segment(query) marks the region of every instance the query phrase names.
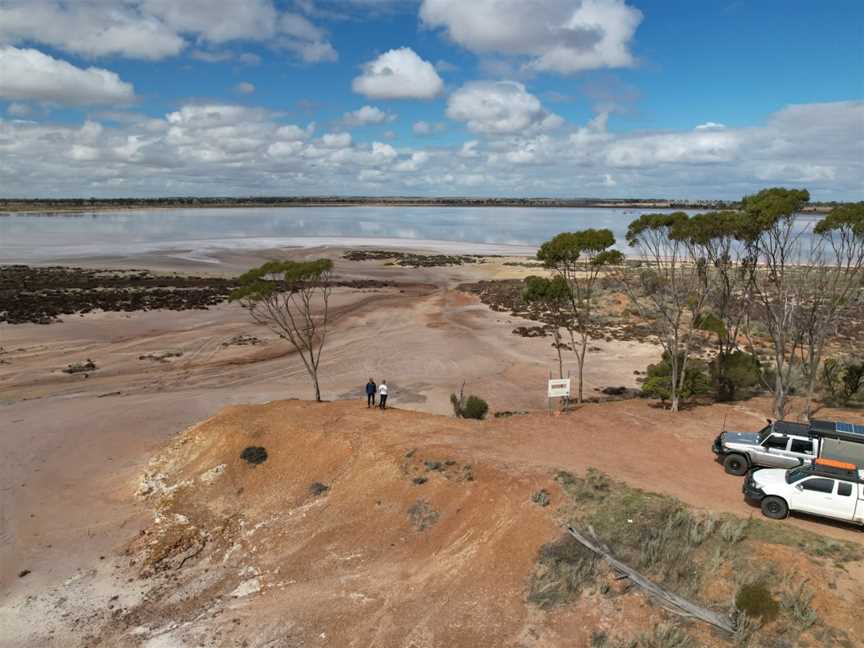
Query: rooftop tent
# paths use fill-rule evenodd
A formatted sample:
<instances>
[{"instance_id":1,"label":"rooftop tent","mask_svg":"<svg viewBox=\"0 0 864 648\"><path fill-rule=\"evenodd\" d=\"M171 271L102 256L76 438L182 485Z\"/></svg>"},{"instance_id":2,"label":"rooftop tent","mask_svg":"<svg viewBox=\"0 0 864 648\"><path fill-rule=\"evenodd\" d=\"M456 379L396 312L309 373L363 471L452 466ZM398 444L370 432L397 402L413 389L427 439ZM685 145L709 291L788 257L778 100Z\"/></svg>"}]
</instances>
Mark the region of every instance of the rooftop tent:
<instances>
[{"instance_id":1,"label":"rooftop tent","mask_svg":"<svg viewBox=\"0 0 864 648\"><path fill-rule=\"evenodd\" d=\"M850 423L819 420L813 420L810 425L810 435L815 436L838 439L851 442L864 443L864 426Z\"/></svg>"}]
</instances>

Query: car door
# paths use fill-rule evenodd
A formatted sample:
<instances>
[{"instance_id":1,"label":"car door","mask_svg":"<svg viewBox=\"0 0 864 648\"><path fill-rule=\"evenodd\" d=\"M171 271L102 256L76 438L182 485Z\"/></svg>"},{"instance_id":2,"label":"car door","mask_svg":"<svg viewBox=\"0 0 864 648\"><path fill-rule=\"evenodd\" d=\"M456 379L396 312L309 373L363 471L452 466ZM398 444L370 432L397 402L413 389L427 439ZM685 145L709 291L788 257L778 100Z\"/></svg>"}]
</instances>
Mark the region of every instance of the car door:
<instances>
[{"instance_id":1,"label":"car door","mask_svg":"<svg viewBox=\"0 0 864 648\"><path fill-rule=\"evenodd\" d=\"M791 468L803 464L811 463L816 456L815 441L810 439L797 437L791 437L788 451L789 461L787 465Z\"/></svg>"},{"instance_id":2,"label":"car door","mask_svg":"<svg viewBox=\"0 0 864 648\"><path fill-rule=\"evenodd\" d=\"M836 484L832 500L828 502L831 512L831 517L844 520L852 520L855 513L857 494L857 485L850 482L840 480L836 480Z\"/></svg>"},{"instance_id":3,"label":"car door","mask_svg":"<svg viewBox=\"0 0 864 648\"><path fill-rule=\"evenodd\" d=\"M833 494L835 487L835 480L823 477L810 477L799 482L794 486L797 492L790 505L793 510L834 517Z\"/></svg>"},{"instance_id":4,"label":"car door","mask_svg":"<svg viewBox=\"0 0 864 648\"><path fill-rule=\"evenodd\" d=\"M780 434L774 433L764 439L761 445L754 450L756 457L754 462L761 466L779 468L789 467L789 456L787 451L790 441L789 437Z\"/></svg>"}]
</instances>

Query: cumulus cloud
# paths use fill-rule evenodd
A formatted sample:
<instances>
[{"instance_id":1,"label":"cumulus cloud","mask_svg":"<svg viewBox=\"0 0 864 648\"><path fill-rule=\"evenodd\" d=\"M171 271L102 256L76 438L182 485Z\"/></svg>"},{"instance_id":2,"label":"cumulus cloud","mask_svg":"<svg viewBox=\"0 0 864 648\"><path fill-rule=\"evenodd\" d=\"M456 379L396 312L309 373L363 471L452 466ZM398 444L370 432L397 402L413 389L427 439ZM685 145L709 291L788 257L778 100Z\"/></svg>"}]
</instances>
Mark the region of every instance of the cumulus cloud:
<instances>
[{"instance_id":1,"label":"cumulus cloud","mask_svg":"<svg viewBox=\"0 0 864 648\"><path fill-rule=\"evenodd\" d=\"M568 73L601 68L632 67L635 61L629 47L643 14L623 0L470 0L423 0L420 11L422 22L430 28L442 28L451 40L471 51L479 53L497 53L527 57L527 67L535 70Z\"/></svg>"},{"instance_id":2,"label":"cumulus cloud","mask_svg":"<svg viewBox=\"0 0 864 648\"><path fill-rule=\"evenodd\" d=\"M234 86L234 91L240 94L250 94L254 93L256 89L254 84L245 81L239 83Z\"/></svg>"},{"instance_id":3,"label":"cumulus cloud","mask_svg":"<svg viewBox=\"0 0 864 648\"><path fill-rule=\"evenodd\" d=\"M411 48L405 47L397 49L389 50L363 66L363 73L353 80L352 87L355 92L371 98L386 99L431 99L439 95L443 90L443 82L433 65L419 57Z\"/></svg>"},{"instance_id":4,"label":"cumulus cloud","mask_svg":"<svg viewBox=\"0 0 864 648\"><path fill-rule=\"evenodd\" d=\"M54 58L34 49L22 49L9 46L0 48L0 98L13 101L26 100L49 102L70 106L129 102L134 99L134 90L132 85L121 80L117 74L101 68L91 67L84 69L76 67L67 62Z\"/></svg>"},{"instance_id":5,"label":"cumulus cloud","mask_svg":"<svg viewBox=\"0 0 864 648\"><path fill-rule=\"evenodd\" d=\"M416 122L412 125L412 130L415 135L424 136L442 132L446 129L446 124L439 122L432 123L420 120Z\"/></svg>"},{"instance_id":6,"label":"cumulus cloud","mask_svg":"<svg viewBox=\"0 0 864 648\"><path fill-rule=\"evenodd\" d=\"M455 120L465 122L470 130L477 133L496 134L555 129L563 124L562 118L545 110L537 97L529 93L521 83L510 81L476 81L467 83L453 93L449 98L446 113L448 117Z\"/></svg>"},{"instance_id":7,"label":"cumulus cloud","mask_svg":"<svg viewBox=\"0 0 864 648\"><path fill-rule=\"evenodd\" d=\"M154 60L179 54L186 46L190 37L194 42L218 46L229 42L246 40L264 42L294 52L305 61L332 61L338 57L323 31L301 15L280 11L271 0L182 0L125 0L121 3L114 0L4 0L0 10L0 43L15 44L26 42L40 43L79 55L94 57L113 55ZM192 53L198 59L213 62L233 57L243 64L253 64L252 58L204 49Z\"/></svg>"},{"instance_id":8,"label":"cumulus cloud","mask_svg":"<svg viewBox=\"0 0 864 648\"><path fill-rule=\"evenodd\" d=\"M376 107L368 105L362 107L354 111L345 113L342 119L342 123L349 127L354 127L375 124L380 124L394 121L398 117L394 114L386 112Z\"/></svg>"},{"instance_id":9,"label":"cumulus cloud","mask_svg":"<svg viewBox=\"0 0 864 648\"><path fill-rule=\"evenodd\" d=\"M536 129L495 132L452 145L397 150L388 143L355 141L347 132L331 132L315 138L314 124L291 124L282 114L259 108L229 104L189 104L158 118L114 111L93 113L97 117L76 126L0 118L0 192L50 196L205 194L250 194L299 193L364 193L383 186L389 192L439 195L455 189L475 195L634 195L680 197L735 198L771 185L806 186L817 200L860 199L864 162L861 126L864 121L864 101L788 106L753 126L628 133L607 129L608 114L602 113L587 123L576 126L561 125L555 134Z\"/></svg>"}]
</instances>

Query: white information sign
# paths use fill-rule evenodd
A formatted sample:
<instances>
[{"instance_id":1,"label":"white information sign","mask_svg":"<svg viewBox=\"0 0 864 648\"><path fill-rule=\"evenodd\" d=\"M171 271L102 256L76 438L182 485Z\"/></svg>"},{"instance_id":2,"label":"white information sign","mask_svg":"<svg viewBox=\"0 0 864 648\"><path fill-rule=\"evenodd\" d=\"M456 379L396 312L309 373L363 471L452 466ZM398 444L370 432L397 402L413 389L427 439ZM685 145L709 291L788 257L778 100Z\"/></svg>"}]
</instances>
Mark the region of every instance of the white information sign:
<instances>
[{"instance_id":1,"label":"white information sign","mask_svg":"<svg viewBox=\"0 0 864 648\"><path fill-rule=\"evenodd\" d=\"M570 397L570 390L571 380L567 378L565 379L550 379L548 382L548 398L565 397Z\"/></svg>"}]
</instances>

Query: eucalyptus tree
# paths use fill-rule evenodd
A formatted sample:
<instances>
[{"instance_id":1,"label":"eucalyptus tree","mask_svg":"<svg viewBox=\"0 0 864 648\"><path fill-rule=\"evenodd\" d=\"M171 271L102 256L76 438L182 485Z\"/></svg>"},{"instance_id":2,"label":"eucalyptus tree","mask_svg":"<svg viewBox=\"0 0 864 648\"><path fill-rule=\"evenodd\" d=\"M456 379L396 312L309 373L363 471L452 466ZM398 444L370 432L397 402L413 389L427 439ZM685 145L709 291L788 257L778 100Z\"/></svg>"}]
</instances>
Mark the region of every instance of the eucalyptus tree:
<instances>
[{"instance_id":1,"label":"eucalyptus tree","mask_svg":"<svg viewBox=\"0 0 864 648\"><path fill-rule=\"evenodd\" d=\"M644 214L630 223L626 236L628 244L637 250L641 264L633 271L628 270L622 274L623 287L642 318L653 322L658 339L671 364L670 402L672 411L678 411L695 330L708 294L709 275L705 258L693 258L693 248L688 241L689 219L685 212Z\"/></svg>"},{"instance_id":2,"label":"eucalyptus tree","mask_svg":"<svg viewBox=\"0 0 864 648\"><path fill-rule=\"evenodd\" d=\"M561 332L562 328L566 330L569 324L569 310L571 302L570 286L562 276L558 275L551 278L536 276L530 276L525 279L525 288L522 295L524 301L543 310L545 317L552 328L554 344L557 353L559 369L559 377L563 378L563 365Z\"/></svg>"},{"instance_id":3,"label":"eucalyptus tree","mask_svg":"<svg viewBox=\"0 0 864 648\"><path fill-rule=\"evenodd\" d=\"M704 261L706 270L709 274L706 299L703 311L695 322L696 328L715 334L717 341L717 356L713 363L713 374L718 400L734 400L738 380L734 379L742 357L738 340L750 309L748 268L754 263L749 250L737 243L743 226L743 213L736 211L720 211L697 214L689 218L685 228L678 228L689 248L691 258ZM752 368L753 355L742 358ZM757 383L760 377L753 377Z\"/></svg>"},{"instance_id":4,"label":"eucalyptus tree","mask_svg":"<svg viewBox=\"0 0 864 648\"><path fill-rule=\"evenodd\" d=\"M593 319L596 282L602 271L609 266L620 264L623 260L623 255L613 248L615 241L613 233L608 229L587 229L578 231L562 233L542 244L536 257L558 277L562 278L568 286L569 312L570 317L566 326L577 361L577 403L583 402L584 367Z\"/></svg>"},{"instance_id":5,"label":"eucalyptus tree","mask_svg":"<svg viewBox=\"0 0 864 648\"><path fill-rule=\"evenodd\" d=\"M819 241L818 247L819 255L814 260L813 281L799 317L799 325L803 334L802 355L807 377L807 395L806 414L810 413L818 370L824 354L826 344L836 332L837 326L850 307L861 303L864 298L861 291L864 286L864 202L837 206L815 225L813 232Z\"/></svg>"},{"instance_id":6,"label":"eucalyptus tree","mask_svg":"<svg viewBox=\"0 0 864 648\"><path fill-rule=\"evenodd\" d=\"M751 352L756 353L751 324L754 314L764 327L770 340L773 359L774 416L781 419L785 416L788 397L793 384L795 368L801 365L799 360L805 340L803 311L813 303L814 288L818 284L816 268L821 257L818 239L808 237L805 229L796 222L796 216L810 199L807 190L771 188L743 198L742 205L743 214L739 236L748 257L753 262L747 266L749 289L756 307L748 313L745 331Z\"/></svg>"},{"instance_id":7,"label":"eucalyptus tree","mask_svg":"<svg viewBox=\"0 0 864 648\"><path fill-rule=\"evenodd\" d=\"M239 286L231 293L229 300L238 302L248 310L253 321L267 326L280 337L289 341L300 357L313 383L316 402L321 400L318 372L321 355L327 338L329 319L329 300L331 289L332 261L327 258L310 261L270 261L241 275L238 280Z\"/></svg>"}]
</instances>

